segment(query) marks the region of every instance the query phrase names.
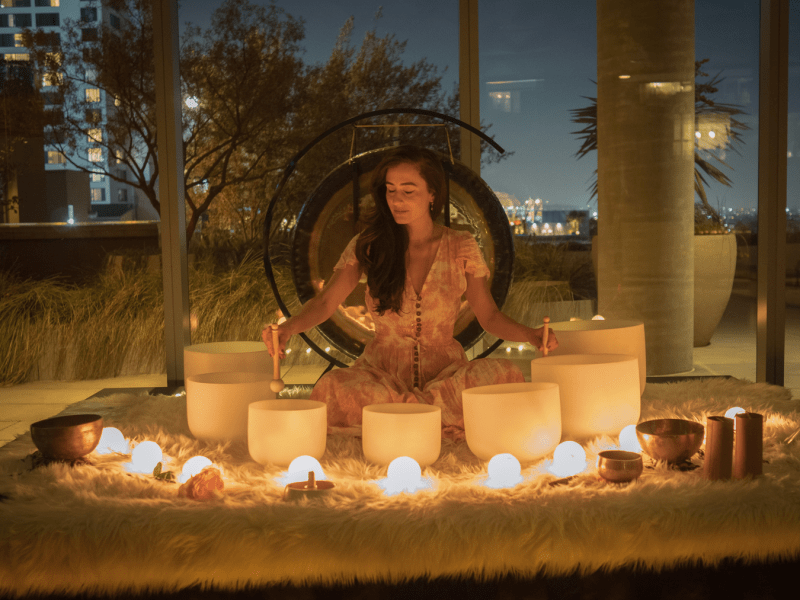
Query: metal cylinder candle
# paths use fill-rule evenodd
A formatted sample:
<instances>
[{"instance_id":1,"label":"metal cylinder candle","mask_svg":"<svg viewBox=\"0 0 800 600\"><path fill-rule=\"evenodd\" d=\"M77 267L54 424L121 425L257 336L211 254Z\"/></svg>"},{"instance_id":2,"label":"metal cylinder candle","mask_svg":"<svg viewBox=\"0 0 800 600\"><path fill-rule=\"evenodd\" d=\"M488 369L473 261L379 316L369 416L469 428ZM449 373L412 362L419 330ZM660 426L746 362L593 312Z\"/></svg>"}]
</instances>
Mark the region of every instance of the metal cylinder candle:
<instances>
[{"instance_id":1,"label":"metal cylinder candle","mask_svg":"<svg viewBox=\"0 0 800 600\"><path fill-rule=\"evenodd\" d=\"M704 477L709 480L726 480L731 478L732 470L734 427L733 419L720 416L712 416L707 418L706 433L706 442L704 468Z\"/></svg>"},{"instance_id":2,"label":"metal cylinder candle","mask_svg":"<svg viewBox=\"0 0 800 600\"><path fill-rule=\"evenodd\" d=\"M735 415L735 449L733 467L733 476L738 479L750 476L754 477L762 474L763 434L763 418L761 414L745 412Z\"/></svg>"}]
</instances>

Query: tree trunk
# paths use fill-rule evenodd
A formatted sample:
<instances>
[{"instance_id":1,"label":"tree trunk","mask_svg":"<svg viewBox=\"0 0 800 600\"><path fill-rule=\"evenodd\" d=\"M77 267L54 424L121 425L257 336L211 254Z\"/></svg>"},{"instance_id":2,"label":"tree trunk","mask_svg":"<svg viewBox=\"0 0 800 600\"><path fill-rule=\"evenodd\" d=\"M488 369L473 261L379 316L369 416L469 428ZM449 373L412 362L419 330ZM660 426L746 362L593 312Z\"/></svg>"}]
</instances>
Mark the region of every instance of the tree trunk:
<instances>
[{"instance_id":1,"label":"tree trunk","mask_svg":"<svg viewBox=\"0 0 800 600\"><path fill-rule=\"evenodd\" d=\"M693 295L694 27L694 0L674 0L670 2L643 2L639 0L597 0L598 75L598 230L599 256L598 275L599 313L606 317L643 320L645 327L648 375L659 375L689 371L693 363Z\"/></svg>"}]
</instances>

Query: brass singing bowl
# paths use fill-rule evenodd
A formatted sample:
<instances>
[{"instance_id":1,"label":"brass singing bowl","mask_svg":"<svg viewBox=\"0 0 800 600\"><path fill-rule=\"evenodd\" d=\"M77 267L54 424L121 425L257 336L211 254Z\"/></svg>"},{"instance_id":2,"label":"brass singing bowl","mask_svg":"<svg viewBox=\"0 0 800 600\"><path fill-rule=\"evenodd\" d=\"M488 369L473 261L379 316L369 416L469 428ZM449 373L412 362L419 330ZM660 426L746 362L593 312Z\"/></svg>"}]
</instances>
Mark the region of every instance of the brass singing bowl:
<instances>
[{"instance_id":1,"label":"brass singing bowl","mask_svg":"<svg viewBox=\"0 0 800 600\"><path fill-rule=\"evenodd\" d=\"M689 459L699 450L704 438L704 426L697 422L680 419L657 419L639 423L636 427L636 434L643 451L656 460L661 460L671 463L679 463Z\"/></svg>"},{"instance_id":2,"label":"brass singing bowl","mask_svg":"<svg viewBox=\"0 0 800 600\"><path fill-rule=\"evenodd\" d=\"M641 454L622 450L609 450L598 453L597 466L598 472L601 477L607 481L614 483L623 483L632 481L639 477L643 470L643 463Z\"/></svg>"},{"instance_id":3,"label":"brass singing bowl","mask_svg":"<svg viewBox=\"0 0 800 600\"><path fill-rule=\"evenodd\" d=\"M44 457L65 460L72 460L83 457L93 451L99 443L103 428L103 417L96 414L79 414L75 415L58 416L33 423L30 428L33 442Z\"/></svg>"}]
</instances>

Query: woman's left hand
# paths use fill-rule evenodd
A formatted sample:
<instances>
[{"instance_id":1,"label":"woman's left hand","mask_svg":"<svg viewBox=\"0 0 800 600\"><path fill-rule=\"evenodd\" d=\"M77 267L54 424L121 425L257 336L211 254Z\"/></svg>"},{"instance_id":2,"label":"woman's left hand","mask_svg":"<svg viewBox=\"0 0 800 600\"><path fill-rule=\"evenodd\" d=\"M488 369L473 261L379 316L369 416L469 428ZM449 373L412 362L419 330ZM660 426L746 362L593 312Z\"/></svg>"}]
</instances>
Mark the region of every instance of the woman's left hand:
<instances>
[{"instance_id":1,"label":"woman's left hand","mask_svg":"<svg viewBox=\"0 0 800 600\"><path fill-rule=\"evenodd\" d=\"M529 329L529 337L528 342L538 350L543 352L543 342L542 344L544 327L533 329ZM552 351L558 348L558 341L554 331L552 329L548 329L547 348L548 352Z\"/></svg>"}]
</instances>

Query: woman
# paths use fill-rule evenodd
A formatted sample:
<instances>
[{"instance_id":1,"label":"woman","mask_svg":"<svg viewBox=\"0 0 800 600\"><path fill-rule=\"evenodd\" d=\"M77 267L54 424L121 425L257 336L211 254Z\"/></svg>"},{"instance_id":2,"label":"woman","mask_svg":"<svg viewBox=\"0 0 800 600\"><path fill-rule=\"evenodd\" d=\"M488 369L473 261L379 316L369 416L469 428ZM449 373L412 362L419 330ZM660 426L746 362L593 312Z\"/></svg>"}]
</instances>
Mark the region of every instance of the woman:
<instances>
[{"instance_id":1,"label":"woman","mask_svg":"<svg viewBox=\"0 0 800 600\"><path fill-rule=\"evenodd\" d=\"M433 223L445 205L445 175L440 160L432 151L412 146L401 146L392 151L377 167L372 181L372 195L376 205L363 232L349 242L325 288L296 314L279 326L279 351L282 358L290 335L308 330L329 318L355 287L364 273L367 279L366 305L375 323L375 336L351 367L326 373L316 384L310 398L328 403L328 425L343 427L360 424L363 405L387 402L417 402L441 406L444 433L450 437L463 438L462 389L483 385L525 381L521 372L511 361L499 359L468 361L460 343L452 335L463 294L483 329L501 339L542 347L542 329L532 329L516 322L499 311L488 289L489 270L477 244L469 232L455 231ZM270 328L261 333L270 353L274 355ZM556 349L558 342L553 335L548 336L548 350Z\"/></svg>"}]
</instances>

